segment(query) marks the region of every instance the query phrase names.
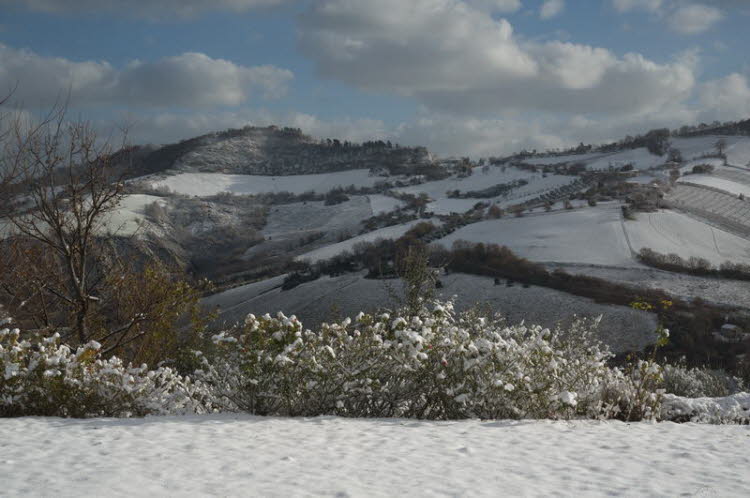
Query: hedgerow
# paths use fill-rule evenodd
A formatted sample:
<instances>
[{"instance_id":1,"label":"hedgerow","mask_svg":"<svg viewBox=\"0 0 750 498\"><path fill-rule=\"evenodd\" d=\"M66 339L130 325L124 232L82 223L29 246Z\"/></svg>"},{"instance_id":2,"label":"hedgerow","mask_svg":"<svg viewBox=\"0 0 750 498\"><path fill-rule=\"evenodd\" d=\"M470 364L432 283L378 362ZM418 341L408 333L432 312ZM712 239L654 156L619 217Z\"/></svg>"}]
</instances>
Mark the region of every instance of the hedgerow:
<instances>
[{"instance_id":1,"label":"hedgerow","mask_svg":"<svg viewBox=\"0 0 750 498\"><path fill-rule=\"evenodd\" d=\"M117 357L102 359L100 352L100 345L93 341L74 350L60 342L59 334L44 338L22 339L19 329L0 329L0 416L56 416L81 418L97 416L120 417L193 413L203 413L211 409L207 394L202 386L168 368L150 370L144 365L137 367L127 366Z\"/></svg>"},{"instance_id":2,"label":"hedgerow","mask_svg":"<svg viewBox=\"0 0 750 498\"><path fill-rule=\"evenodd\" d=\"M593 322L578 322L568 331L552 331L539 327L507 326L499 319L482 317L472 312L455 314L451 303L435 303L431 308L423 307L417 313L365 314L333 324L324 324L318 332L306 330L294 316L249 316L242 326L214 337L218 352L214 359L204 358L203 368L197 377L213 391L214 402L226 410L240 410L262 415L313 416L325 414L358 417L408 417L434 419L487 418L616 418L635 420L656 418L659 414L661 367L651 362L640 361L623 370L606 365L611 353L592 339Z\"/></svg>"}]
</instances>

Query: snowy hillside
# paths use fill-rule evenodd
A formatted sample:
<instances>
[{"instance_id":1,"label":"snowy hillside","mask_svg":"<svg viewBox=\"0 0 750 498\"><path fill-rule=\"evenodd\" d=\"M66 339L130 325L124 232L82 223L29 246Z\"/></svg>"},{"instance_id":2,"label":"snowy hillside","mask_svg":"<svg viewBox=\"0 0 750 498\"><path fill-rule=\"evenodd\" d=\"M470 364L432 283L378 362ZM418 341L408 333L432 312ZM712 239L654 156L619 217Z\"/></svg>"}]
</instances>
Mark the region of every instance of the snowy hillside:
<instances>
[{"instance_id":1,"label":"snowy hillside","mask_svg":"<svg viewBox=\"0 0 750 498\"><path fill-rule=\"evenodd\" d=\"M589 299L542 287L524 287L519 284L512 287L495 286L492 278L461 274L451 274L440 278L443 286L437 294L444 299L456 297L456 309L463 310L478 304L504 316L511 325L524 321L553 328L560 322L568 325L574 316L593 319L603 316L598 332L598 338L616 352L639 350L654 342L653 330L657 327L655 315L619 306L599 304ZM394 306L393 295L401 292L401 281L365 279L362 274L349 274L332 278L324 277L312 282L307 282L285 292L280 289L283 279L279 277L234 288L205 298L203 303L212 310L218 306L219 317L216 324L232 324L242 320L249 314L275 313L280 310L295 315L308 326L315 326L330 319L333 308L342 316L354 316L360 311L374 311L385 306Z\"/></svg>"},{"instance_id":2,"label":"snowy hillside","mask_svg":"<svg viewBox=\"0 0 750 498\"><path fill-rule=\"evenodd\" d=\"M647 149L642 147L615 152L595 152L583 154L556 155L524 158L522 162L537 165L573 164L578 163L585 164L588 170L599 170L631 164L638 170L645 170L662 165L667 160L667 156L659 156L651 154ZM722 138L727 142L726 152L728 163L737 166L747 166L750 161L750 137L726 137L713 135L707 136L684 138L675 137L670 139L671 146L680 151L685 161L697 161L703 159L702 163L708 161L703 157L712 155L716 153L715 143Z\"/></svg>"},{"instance_id":3,"label":"snowy hillside","mask_svg":"<svg viewBox=\"0 0 750 498\"><path fill-rule=\"evenodd\" d=\"M312 263L332 258L347 251L351 252L356 245L363 242L374 242L380 239L397 239L402 236L409 230L417 224L426 220L416 220L409 223L384 228L376 230L357 236L351 238L344 241L326 246L321 248L301 255L296 258L302 260Z\"/></svg>"},{"instance_id":4,"label":"snowy hillside","mask_svg":"<svg viewBox=\"0 0 750 498\"><path fill-rule=\"evenodd\" d=\"M267 418L230 414L224 415L121 420L113 419L68 420L52 418L21 418L0 420L0 438L4 445L0 468L3 496L244 496L499 496L708 496L745 497L750 486L747 451L750 427L663 423L496 421L427 422L411 420L370 420L323 417L308 419Z\"/></svg>"},{"instance_id":5,"label":"snowy hillside","mask_svg":"<svg viewBox=\"0 0 750 498\"><path fill-rule=\"evenodd\" d=\"M152 182L154 188L165 187L176 193L194 196L209 196L224 192L243 195L250 195L280 192L290 192L294 194L300 194L310 191L318 193L325 193L337 187L347 187L351 185L358 187L370 187L383 178L370 175L368 170L361 169L331 173L304 175L277 176L241 175L214 173L182 173L174 175Z\"/></svg>"},{"instance_id":6,"label":"snowy hillside","mask_svg":"<svg viewBox=\"0 0 750 498\"><path fill-rule=\"evenodd\" d=\"M509 218L485 221L469 225L456 231L438 242L449 248L456 241L461 240L505 245L522 257L541 262L569 262L617 266L631 266L636 264L629 248L622 224L619 205L612 204L589 208L583 208L572 211L562 211L546 214L528 215L521 218Z\"/></svg>"},{"instance_id":7,"label":"snowy hillside","mask_svg":"<svg viewBox=\"0 0 750 498\"><path fill-rule=\"evenodd\" d=\"M657 213L639 213L635 221L623 221L619 205L611 203L568 211L535 214L517 218L484 221L463 227L438 242L449 248L457 240L505 245L519 255L528 259L541 262L575 263L624 267L639 266L633 255L643 248L649 248L662 253L675 253L687 259L692 256L704 258L715 264L728 260L749 263L750 259L750 243L746 240L680 213L669 211L661 211Z\"/></svg>"}]
</instances>

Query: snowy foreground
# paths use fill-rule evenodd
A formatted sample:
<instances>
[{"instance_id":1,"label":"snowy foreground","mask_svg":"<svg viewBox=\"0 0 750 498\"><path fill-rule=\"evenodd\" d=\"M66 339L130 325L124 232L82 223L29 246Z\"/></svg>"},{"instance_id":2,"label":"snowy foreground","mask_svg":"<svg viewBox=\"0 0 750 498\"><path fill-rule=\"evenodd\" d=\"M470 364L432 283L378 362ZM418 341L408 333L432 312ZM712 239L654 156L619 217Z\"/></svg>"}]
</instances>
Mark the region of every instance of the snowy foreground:
<instances>
[{"instance_id":1,"label":"snowy foreground","mask_svg":"<svg viewBox=\"0 0 750 498\"><path fill-rule=\"evenodd\" d=\"M550 496L620 495L625 496L746 496L750 486L750 426L659 423L508 421L425 422L410 420L373 420L330 418L297 419L269 418L239 415L134 419L105 419L71 420L52 418L0 419L0 495L69 496L308 496Z\"/></svg>"}]
</instances>

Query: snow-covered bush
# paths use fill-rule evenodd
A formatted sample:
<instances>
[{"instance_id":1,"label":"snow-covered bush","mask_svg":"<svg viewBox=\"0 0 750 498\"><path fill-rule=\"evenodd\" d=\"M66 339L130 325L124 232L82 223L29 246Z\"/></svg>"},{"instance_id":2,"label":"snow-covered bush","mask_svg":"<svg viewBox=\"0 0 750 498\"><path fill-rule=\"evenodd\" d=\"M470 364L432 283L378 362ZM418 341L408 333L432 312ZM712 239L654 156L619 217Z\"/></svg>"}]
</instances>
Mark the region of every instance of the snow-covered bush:
<instances>
[{"instance_id":1,"label":"snow-covered bush","mask_svg":"<svg viewBox=\"0 0 750 498\"><path fill-rule=\"evenodd\" d=\"M354 320L322 325L319 331L305 330L296 317L249 315L243 327L213 337L219 353L210 361L204 358L202 370L196 375L210 387L223 408L261 414L316 416L322 414L364 417L411 417L435 419L478 418L561 418L580 417L637 419L658 417L661 395L657 389L662 369L651 362L641 362L624 371L605 364L611 353L591 339L592 323L578 322L568 330L551 331L540 327L506 326L500 320L484 318L473 312L455 314L451 303L437 303L413 313L359 314Z\"/></svg>"},{"instance_id":2,"label":"snow-covered bush","mask_svg":"<svg viewBox=\"0 0 750 498\"><path fill-rule=\"evenodd\" d=\"M664 366L664 388L667 393L688 398L709 397L720 397L729 396L737 382L725 373L703 368L689 368L683 364Z\"/></svg>"},{"instance_id":3,"label":"snow-covered bush","mask_svg":"<svg viewBox=\"0 0 750 498\"><path fill-rule=\"evenodd\" d=\"M708 397L694 398L682 397L669 394L665 395L661 411L661 419L677 422L687 422L721 424L750 424L750 393L738 393L730 396L718 397Z\"/></svg>"},{"instance_id":4,"label":"snow-covered bush","mask_svg":"<svg viewBox=\"0 0 750 498\"><path fill-rule=\"evenodd\" d=\"M139 368L127 366L118 358L102 359L99 354L100 345L93 341L73 351L61 343L58 335L46 338L23 340L18 329L6 329L0 330L0 416L52 416L75 417L106 416L122 417L160 414L200 413L206 411L210 404L201 384L180 376L167 367L151 371L144 365Z\"/></svg>"}]
</instances>

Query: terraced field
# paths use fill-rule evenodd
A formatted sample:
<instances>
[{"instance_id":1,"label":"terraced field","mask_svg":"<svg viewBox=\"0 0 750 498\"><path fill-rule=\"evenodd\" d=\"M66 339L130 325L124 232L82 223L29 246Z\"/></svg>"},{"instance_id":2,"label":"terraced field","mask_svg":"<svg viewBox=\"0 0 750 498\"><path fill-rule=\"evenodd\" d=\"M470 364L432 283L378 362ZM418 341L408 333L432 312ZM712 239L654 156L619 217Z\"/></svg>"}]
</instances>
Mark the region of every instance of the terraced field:
<instances>
[{"instance_id":1,"label":"terraced field","mask_svg":"<svg viewBox=\"0 0 750 498\"><path fill-rule=\"evenodd\" d=\"M741 200L735 195L703 185L697 185L684 182L676 185L669 194L667 199L674 208L702 217L713 223L720 225L721 227L745 237L750 237L750 202Z\"/></svg>"}]
</instances>

